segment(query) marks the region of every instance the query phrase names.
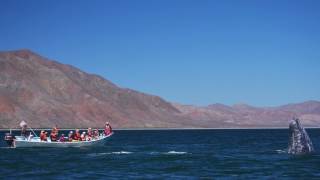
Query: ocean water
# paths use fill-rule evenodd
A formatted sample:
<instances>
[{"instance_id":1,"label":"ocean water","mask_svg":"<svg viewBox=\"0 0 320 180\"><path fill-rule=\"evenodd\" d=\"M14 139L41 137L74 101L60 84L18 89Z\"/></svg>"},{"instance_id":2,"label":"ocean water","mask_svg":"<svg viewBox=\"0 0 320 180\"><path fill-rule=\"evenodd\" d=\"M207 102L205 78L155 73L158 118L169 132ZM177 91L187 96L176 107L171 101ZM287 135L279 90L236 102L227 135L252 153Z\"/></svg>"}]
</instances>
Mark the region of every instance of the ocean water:
<instances>
[{"instance_id":1,"label":"ocean water","mask_svg":"<svg viewBox=\"0 0 320 180\"><path fill-rule=\"evenodd\" d=\"M288 130L272 130L174 130L116 131L113 137L102 147L76 148L5 148L5 142L1 141L0 156L0 179L7 179L200 179L228 179L232 178L237 179L291 179L295 178L300 179L320 178L320 129L307 129L317 152L313 155L303 156L292 156L285 153L288 143ZM0 135L2 139L4 134L2 131Z\"/></svg>"}]
</instances>

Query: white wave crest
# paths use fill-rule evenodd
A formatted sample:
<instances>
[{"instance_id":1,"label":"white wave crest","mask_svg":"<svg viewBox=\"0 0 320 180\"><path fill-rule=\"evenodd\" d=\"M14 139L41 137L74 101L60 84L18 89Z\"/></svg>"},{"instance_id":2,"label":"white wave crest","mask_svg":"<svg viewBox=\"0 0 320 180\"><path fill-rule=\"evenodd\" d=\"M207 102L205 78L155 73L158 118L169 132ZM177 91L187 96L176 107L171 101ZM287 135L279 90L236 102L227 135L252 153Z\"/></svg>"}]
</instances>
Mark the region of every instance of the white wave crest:
<instances>
[{"instance_id":1,"label":"white wave crest","mask_svg":"<svg viewBox=\"0 0 320 180\"><path fill-rule=\"evenodd\" d=\"M116 154L117 155L126 154L130 154L133 152L123 151L119 151L115 152L111 152L97 153L91 153L87 155L90 157L96 157L108 155Z\"/></svg>"},{"instance_id":2,"label":"white wave crest","mask_svg":"<svg viewBox=\"0 0 320 180\"><path fill-rule=\"evenodd\" d=\"M112 154L131 154L133 152L124 151L121 151L117 152L112 152Z\"/></svg>"},{"instance_id":3,"label":"white wave crest","mask_svg":"<svg viewBox=\"0 0 320 180\"><path fill-rule=\"evenodd\" d=\"M275 151L279 154L283 154L288 152L285 150L277 150Z\"/></svg>"},{"instance_id":4,"label":"white wave crest","mask_svg":"<svg viewBox=\"0 0 320 180\"><path fill-rule=\"evenodd\" d=\"M174 151L170 151L165 154L177 154L181 155L184 154L188 154L188 152L184 152Z\"/></svg>"}]
</instances>

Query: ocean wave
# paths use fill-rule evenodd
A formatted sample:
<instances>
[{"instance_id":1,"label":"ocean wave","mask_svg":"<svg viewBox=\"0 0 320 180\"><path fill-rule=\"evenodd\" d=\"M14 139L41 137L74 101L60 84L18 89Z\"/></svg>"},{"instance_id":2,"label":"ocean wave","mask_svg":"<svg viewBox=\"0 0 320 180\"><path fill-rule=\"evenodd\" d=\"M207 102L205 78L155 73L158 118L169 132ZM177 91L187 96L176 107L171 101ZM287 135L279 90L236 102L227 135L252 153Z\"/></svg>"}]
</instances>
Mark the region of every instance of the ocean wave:
<instances>
[{"instance_id":1,"label":"ocean wave","mask_svg":"<svg viewBox=\"0 0 320 180\"><path fill-rule=\"evenodd\" d=\"M167 152L151 152L148 154L153 155L181 155L186 154L190 154L192 153L177 151L169 151Z\"/></svg>"},{"instance_id":2,"label":"ocean wave","mask_svg":"<svg viewBox=\"0 0 320 180\"><path fill-rule=\"evenodd\" d=\"M86 156L92 157L96 157L110 155L126 155L131 154L134 152L126 151L114 151L116 152L111 152L95 153L91 153ZM187 152L181 151L170 151L166 152L150 152L146 154L153 155L179 155L192 154Z\"/></svg>"},{"instance_id":3,"label":"ocean wave","mask_svg":"<svg viewBox=\"0 0 320 180\"><path fill-rule=\"evenodd\" d=\"M283 154L288 152L285 150L277 150L275 151L279 154Z\"/></svg>"},{"instance_id":4,"label":"ocean wave","mask_svg":"<svg viewBox=\"0 0 320 180\"><path fill-rule=\"evenodd\" d=\"M0 147L0 149L12 149L17 147L11 147L7 146L5 147Z\"/></svg>"},{"instance_id":5,"label":"ocean wave","mask_svg":"<svg viewBox=\"0 0 320 180\"><path fill-rule=\"evenodd\" d=\"M86 156L93 157L97 157L106 155L109 153L91 153Z\"/></svg>"},{"instance_id":6,"label":"ocean wave","mask_svg":"<svg viewBox=\"0 0 320 180\"><path fill-rule=\"evenodd\" d=\"M91 153L87 155L90 157L96 157L108 155L116 154L117 155L126 154L130 154L133 152L123 151L119 151L115 152L110 152L96 153Z\"/></svg>"},{"instance_id":7,"label":"ocean wave","mask_svg":"<svg viewBox=\"0 0 320 180\"><path fill-rule=\"evenodd\" d=\"M185 154L190 154L188 152L184 152L174 151L170 151L164 154L176 154L180 155Z\"/></svg>"},{"instance_id":8,"label":"ocean wave","mask_svg":"<svg viewBox=\"0 0 320 180\"><path fill-rule=\"evenodd\" d=\"M110 154L131 154L133 152L124 151L121 151L117 152L113 152Z\"/></svg>"}]
</instances>

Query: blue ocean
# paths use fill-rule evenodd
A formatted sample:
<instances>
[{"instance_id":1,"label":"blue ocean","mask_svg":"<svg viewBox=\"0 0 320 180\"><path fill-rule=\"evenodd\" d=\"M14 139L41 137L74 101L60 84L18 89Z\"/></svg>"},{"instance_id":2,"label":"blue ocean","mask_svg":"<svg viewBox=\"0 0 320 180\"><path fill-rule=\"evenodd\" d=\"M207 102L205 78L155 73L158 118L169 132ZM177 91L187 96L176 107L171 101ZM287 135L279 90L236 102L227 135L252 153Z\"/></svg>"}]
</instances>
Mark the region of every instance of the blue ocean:
<instances>
[{"instance_id":1,"label":"blue ocean","mask_svg":"<svg viewBox=\"0 0 320 180\"><path fill-rule=\"evenodd\" d=\"M233 130L133 130L129 131L121 130L116 131L112 138L101 147L73 148L6 148L5 142L1 140L0 157L0 179L6 179L279 179L301 179L320 178L320 129L307 129L317 152L313 155L303 156L293 156L286 153L289 132L285 129L243 130ZM0 135L3 140L4 131Z\"/></svg>"}]
</instances>

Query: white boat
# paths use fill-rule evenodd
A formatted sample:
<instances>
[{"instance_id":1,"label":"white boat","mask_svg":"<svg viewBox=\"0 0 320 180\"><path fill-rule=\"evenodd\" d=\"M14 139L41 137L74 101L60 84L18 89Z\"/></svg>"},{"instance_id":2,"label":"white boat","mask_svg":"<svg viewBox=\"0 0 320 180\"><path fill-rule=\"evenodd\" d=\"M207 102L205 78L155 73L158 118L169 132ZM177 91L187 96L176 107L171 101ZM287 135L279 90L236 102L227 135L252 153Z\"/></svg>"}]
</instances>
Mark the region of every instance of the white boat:
<instances>
[{"instance_id":1,"label":"white boat","mask_svg":"<svg viewBox=\"0 0 320 180\"><path fill-rule=\"evenodd\" d=\"M40 137L34 137L30 139L27 138L23 136L15 136L14 145L14 147L78 147L95 146L99 146L104 145L104 143L114 134L112 133L106 136L104 135L100 135L97 139L93 139L89 141L82 141L62 142L58 142L60 141L54 142L50 141L50 138L48 138L48 141L42 141L41 142Z\"/></svg>"}]
</instances>

